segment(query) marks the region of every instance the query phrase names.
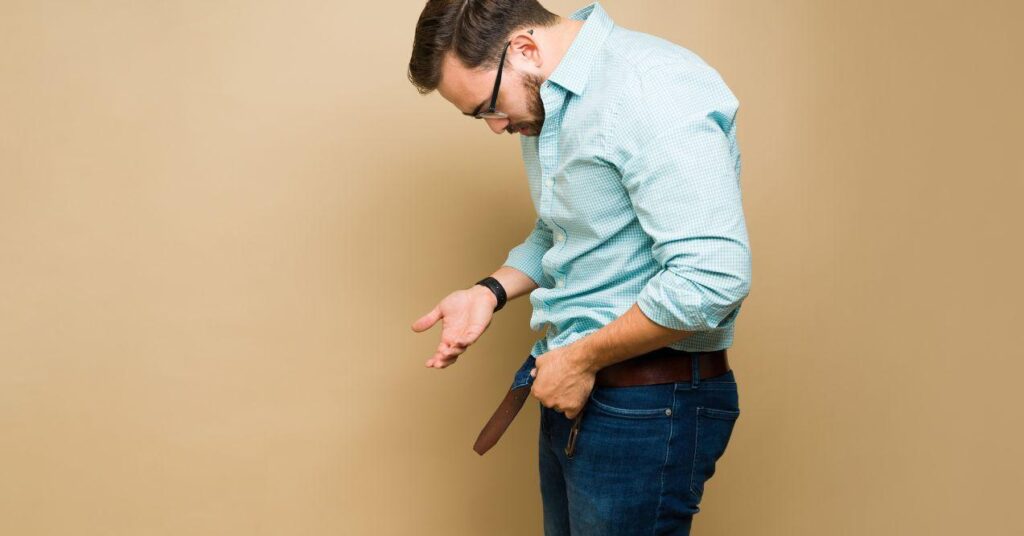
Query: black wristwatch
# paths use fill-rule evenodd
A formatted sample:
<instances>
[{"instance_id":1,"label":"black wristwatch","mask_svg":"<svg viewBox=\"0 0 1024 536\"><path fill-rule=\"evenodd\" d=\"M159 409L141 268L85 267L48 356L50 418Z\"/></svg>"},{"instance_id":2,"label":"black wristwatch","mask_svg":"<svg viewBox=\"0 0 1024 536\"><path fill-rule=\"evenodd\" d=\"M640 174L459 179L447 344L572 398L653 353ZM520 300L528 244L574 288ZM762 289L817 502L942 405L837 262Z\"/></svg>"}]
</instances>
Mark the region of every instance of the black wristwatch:
<instances>
[{"instance_id":1,"label":"black wristwatch","mask_svg":"<svg viewBox=\"0 0 1024 536\"><path fill-rule=\"evenodd\" d=\"M507 300L507 295L503 287L498 280L493 277L488 276L474 284L484 286L490 289L495 295L497 299L497 304L494 310L495 313L504 306Z\"/></svg>"}]
</instances>

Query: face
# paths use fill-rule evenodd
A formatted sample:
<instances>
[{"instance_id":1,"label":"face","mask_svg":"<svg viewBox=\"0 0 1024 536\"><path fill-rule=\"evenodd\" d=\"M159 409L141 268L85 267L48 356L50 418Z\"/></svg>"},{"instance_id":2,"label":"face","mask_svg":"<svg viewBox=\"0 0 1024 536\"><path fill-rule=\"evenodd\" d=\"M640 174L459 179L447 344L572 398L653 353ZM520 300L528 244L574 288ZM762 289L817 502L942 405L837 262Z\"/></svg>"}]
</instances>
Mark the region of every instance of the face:
<instances>
[{"instance_id":1,"label":"face","mask_svg":"<svg viewBox=\"0 0 1024 536\"><path fill-rule=\"evenodd\" d=\"M539 74L529 72L532 68L527 54L514 56L516 41L508 51L509 59L504 67L495 108L507 114L508 118L496 119L473 119L483 122L496 134L506 133L533 136L539 135L544 121L544 109L540 94L540 87L543 81ZM486 109L489 104L498 67L486 70L472 70L465 67L449 53L442 65L442 77L438 92L464 114L473 115L475 111Z\"/></svg>"}]
</instances>

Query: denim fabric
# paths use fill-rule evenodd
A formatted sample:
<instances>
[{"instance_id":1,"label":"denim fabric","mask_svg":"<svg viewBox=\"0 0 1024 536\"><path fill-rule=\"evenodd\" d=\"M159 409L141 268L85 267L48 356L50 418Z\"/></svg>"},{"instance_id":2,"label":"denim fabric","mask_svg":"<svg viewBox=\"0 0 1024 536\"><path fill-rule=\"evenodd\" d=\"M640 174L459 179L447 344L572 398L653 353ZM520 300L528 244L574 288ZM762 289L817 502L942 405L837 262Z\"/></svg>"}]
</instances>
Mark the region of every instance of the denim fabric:
<instances>
[{"instance_id":1,"label":"denim fabric","mask_svg":"<svg viewBox=\"0 0 1024 536\"><path fill-rule=\"evenodd\" d=\"M530 376L530 372L535 366L535 358L533 355L529 355L524 361L514 375L513 381L510 387L510 390L523 386L532 384L534 377Z\"/></svg>"},{"instance_id":2,"label":"denim fabric","mask_svg":"<svg viewBox=\"0 0 1024 536\"><path fill-rule=\"evenodd\" d=\"M738 395L734 372L702 380L629 387L595 387L585 407L574 454L568 459L564 451L573 422L562 414L540 404L539 460L545 536L580 535L584 536L687 535L704 493L706 481L715 473L716 463L724 453L739 415Z\"/></svg>"}]
</instances>

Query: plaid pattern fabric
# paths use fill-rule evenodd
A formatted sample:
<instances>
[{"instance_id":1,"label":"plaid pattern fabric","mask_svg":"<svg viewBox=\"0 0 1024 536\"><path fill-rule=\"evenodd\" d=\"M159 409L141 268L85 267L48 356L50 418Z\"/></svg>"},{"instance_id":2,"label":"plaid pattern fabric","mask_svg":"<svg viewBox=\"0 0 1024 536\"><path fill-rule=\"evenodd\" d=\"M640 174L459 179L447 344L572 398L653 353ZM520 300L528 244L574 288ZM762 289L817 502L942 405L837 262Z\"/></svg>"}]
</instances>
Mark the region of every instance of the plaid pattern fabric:
<instances>
[{"instance_id":1,"label":"plaid pattern fabric","mask_svg":"<svg viewBox=\"0 0 1024 536\"><path fill-rule=\"evenodd\" d=\"M522 243L511 250L504 264L524 272L540 286L528 296L533 307L530 329L548 331L532 346L532 356L566 345L615 320L636 303L649 319L665 327L697 332L671 347L689 351L711 351L731 346L735 321L751 281L751 260L740 189L740 157L734 120L739 103L716 71L693 52L660 38L616 26L597 2L571 14L572 18L586 21L567 53L541 88L546 117L539 137L519 137L531 195L538 216L533 229Z\"/></svg>"}]
</instances>

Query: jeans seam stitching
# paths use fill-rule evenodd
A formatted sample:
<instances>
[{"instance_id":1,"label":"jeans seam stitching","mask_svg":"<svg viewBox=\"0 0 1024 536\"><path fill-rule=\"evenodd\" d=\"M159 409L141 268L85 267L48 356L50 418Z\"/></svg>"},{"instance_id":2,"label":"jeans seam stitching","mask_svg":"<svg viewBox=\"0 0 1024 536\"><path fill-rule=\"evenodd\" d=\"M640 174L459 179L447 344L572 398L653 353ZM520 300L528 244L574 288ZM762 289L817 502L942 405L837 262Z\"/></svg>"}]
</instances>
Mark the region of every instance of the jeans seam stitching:
<instances>
[{"instance_id":1,"label":"jeans seam stitching","mask_svg":"<svg viewBox=\"0 0 1024 536\"><path fill-rule=\"evenodd\" d=\"M619 408L603 403L591 397L591 402L594 402L594 406L600 411L611 415L625 418L638 419L644 419L657 418L662 416L667 408L662 407L656 408L631 410L627 409Z\"/></svg>"},{"instance_id":2,"label":"jeans seam stitching","mask_svg":"<svg viewBox=\"0 0 1024 536\"><path fill-rule=\"evenodd\" d=\"M698 494L694 486L694 480L696 468L696 460L699 447L700 436L699 438L701 410L704 408L699 405L696 409L694 444L690 478L690 491L696 497Z\"/></svg>"},{"instance_id":3,"label":"jeans seam stitching","mask_svg":"<svg viewBox=\"0 0 1024 536\"><path fill-rule=\"evenodd\" d=\"M674 420L670 415L669 420L669 425L670 429L665 451L665 458L662 465L660 475L660 484L658 504L656 509L654 522L652 526L652 536L656 534L658 526L658 522L661 516L661 509L665 491L665 470L668 463L670 453L674 434ZM674 410L676 403L675 388L673 391L673 398L671 406Z\"/></svg>"}]
</instances>

